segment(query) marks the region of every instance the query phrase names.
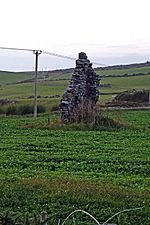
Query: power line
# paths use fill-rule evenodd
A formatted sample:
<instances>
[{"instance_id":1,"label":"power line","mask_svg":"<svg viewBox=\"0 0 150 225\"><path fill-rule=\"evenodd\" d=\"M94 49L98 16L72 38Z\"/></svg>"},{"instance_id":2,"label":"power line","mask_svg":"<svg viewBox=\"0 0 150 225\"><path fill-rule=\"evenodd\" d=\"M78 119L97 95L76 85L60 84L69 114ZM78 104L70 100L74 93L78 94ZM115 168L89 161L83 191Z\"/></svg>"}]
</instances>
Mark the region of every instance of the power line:
<instances>
[{"instance_id":1,"label":"power line","mask_svg":"<svg viewBox=\"0 0 150 225\"><path fill-rule=\"evenodd\" d=\"M59 54L46 51L42 51L43 53L49 55L53 56L67 59L72 60L77 60L75 58L68 56Z\"/></svg>"},{"instance_id":2,"label":"power line","mask_svg":"<svg viewBox=\"0 0 150 225\"><path fill-rule=\"evenodd\" d=\"M35 51L39 51L41 50L30 49L20 48L16 48L4 47L0 47L0 49L5 50L13 50L17 51L15 50L19 51L17 50L22 51L33 51L31 52Z\"/></svg>"},{"instance_id":3,"label":"power line","mask_svg":"<svg viewBox=\"0 0 150 225\"><path fill-rule=\"evenodd\" d=\"M46 51L41 51L45 54L48 54L49 55L58 57L67 59L75 61L73 60L76 60L76 58L64 55L59 54ZM93 64L103 66L107 66L107 65L102 63L92 62Z\"/></svg>"},{"instance_id":4,"label":"power line","mask_svg":"<svg viewBox=\"0 0 150 225\"><path fill-rule=\"evenodd\" d=\"M48 55L57 57L71 60L75 61L76 59L76 58L64 55L51 52L37 49L33 49L19 48L4 47L0 47L1 50L7 50L22 51L28 51L33 52L33 53L38 51L39 52L44 53L42 54L46 54ZM109 66L107 65L102 63L96 62L92 62L93 64L101 66Z\"/></svg>"},{"instance_id":5,"label":"power line","mask_svg":"<svg viewBox=\"0 0 150 225\"><path fill-rule=\"evenodd\" d=\"M35 71L34 88L34 116L36 119L37 115L37 96L38 90L37 92L38 84L38 76L37 78L38 70L38 57L41 53L57 57L66 59L73 60L73 61L76 60L76 59L72 57L59 54L46 51L39 50L33 49L18 48L4 47L0 47L1 50L5 50L22 51L28 51L33 52L34 55L35 53ZM94 63L93 61L93 64L99 65L103 65L105 64L98 63Z\"/></svg>"}]
</instances>

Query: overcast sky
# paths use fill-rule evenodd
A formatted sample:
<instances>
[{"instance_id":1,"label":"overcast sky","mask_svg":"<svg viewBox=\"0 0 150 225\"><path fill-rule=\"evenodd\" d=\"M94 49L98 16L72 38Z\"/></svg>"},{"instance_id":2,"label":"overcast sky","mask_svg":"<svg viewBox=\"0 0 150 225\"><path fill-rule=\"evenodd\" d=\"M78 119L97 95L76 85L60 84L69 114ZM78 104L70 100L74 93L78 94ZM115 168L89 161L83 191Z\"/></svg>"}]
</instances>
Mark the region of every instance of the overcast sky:
<instances>
[{"instance_id":1,"label":"overcast sky","mask_svg":"<svg viewBox=\"0 0 150 225\"><path fill-rule=\"evenodd\" d=\"M129 63L150 60L149 51L150 53L150 0L0 0L0 46L39 49L75 57L77 57L78 52L85 51L91 60L107 64ZM0 70L9 68L16 69L33 69L33 55L30 53L20 53L0 50ZM40 69L46 69L55 67L58 68L62 66L67 67L74 66L74 62L70 62L69 60L61 60L43 55L39 57L41 60Z\"/></svg>"}]
</instances>

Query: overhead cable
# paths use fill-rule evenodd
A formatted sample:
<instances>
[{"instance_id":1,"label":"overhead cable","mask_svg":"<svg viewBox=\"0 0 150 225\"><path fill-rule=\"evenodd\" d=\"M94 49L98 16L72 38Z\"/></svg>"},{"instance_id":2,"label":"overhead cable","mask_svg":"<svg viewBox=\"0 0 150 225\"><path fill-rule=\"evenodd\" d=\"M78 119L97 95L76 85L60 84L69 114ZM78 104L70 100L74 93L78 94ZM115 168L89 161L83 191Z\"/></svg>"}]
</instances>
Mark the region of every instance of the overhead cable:
<instances>
[{"instance_id":1,"label":"overhead cable","mask_svg":"<svg viewBox=\"0 0 150 225\"><path fill-rule=\"evenodd\" d=\"M34 49L19 48L4 47L0 47L0 49L4 50L8 50L21 51L27 51L34 52L32 53L38 52L52 56L53 56L66 59L73 60L73 61L77 59L76 58L64 55L51 52L42 50ZM102 63L96 62L93 61L92 63L96 65L103 66L109 66L107 65Z\"/></svg>"}]
</instances>

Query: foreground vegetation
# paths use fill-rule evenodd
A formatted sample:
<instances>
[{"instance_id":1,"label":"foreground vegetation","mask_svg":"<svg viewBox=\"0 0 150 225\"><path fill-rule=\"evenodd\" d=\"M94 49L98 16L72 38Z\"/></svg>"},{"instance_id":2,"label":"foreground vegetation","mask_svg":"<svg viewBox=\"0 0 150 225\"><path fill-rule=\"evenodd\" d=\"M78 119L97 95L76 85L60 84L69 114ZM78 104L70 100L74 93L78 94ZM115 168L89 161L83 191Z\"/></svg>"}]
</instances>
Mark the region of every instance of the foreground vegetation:
<instances>
[{"instance_id":1,"label":"foreground vegetation","mask_svg":"<svg viewBox=\"0 0 150 225\"><path fill-rule=\"evenodd\" d=\"M148 225L150 222L148 217L150 196L149 193L149 161L148 157L150 148L150 123L149 119L150 115L150 111L120 111L118 112L109 112L109 116L122 122L127 126L117 129L112 127L106 128L101 126L98 131L75 131L68 128L56 130L52 129L57 121L57 117L55 116L49 118L45 115L34 120L30 117L0 117L0 134L1 138L0 149L0 211L3 212L7 210L23 213L29 212L29 214L34 212L39 213L45 209L51 217L50 221L54 224L58 223L58 219L62 220L71 212L76 209L82 209L88 211L93 215L102 223L115 213L126 208L145 207L137 212L126 213L121 216L119 224L141 224ZM85 216L82 221L87 223L87 217ZM80 216L76 216L75 220L79 222ZM117 218L112 221L117 223Z\"/></svg>"}]
</instances>

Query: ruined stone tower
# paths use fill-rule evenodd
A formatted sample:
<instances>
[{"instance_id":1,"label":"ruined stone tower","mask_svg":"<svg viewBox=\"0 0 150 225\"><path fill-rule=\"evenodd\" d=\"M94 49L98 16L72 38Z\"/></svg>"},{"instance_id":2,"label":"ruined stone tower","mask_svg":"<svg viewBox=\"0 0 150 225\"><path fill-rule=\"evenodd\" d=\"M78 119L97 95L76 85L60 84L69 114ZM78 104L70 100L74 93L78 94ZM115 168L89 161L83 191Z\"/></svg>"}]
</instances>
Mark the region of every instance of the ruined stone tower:
<instances>
[{"instance_id":1,"label":"ruined stone tower","mask_svg":"<svg viewBox=\"0 0 150 225\"><path fill-rule=\"evenodd\" d=\"M86 53L82 52L80 53L79 54L79 59L76 60L76 66L72 75L72 77L69 85L65 93L63 94L60 105L61 115L62 122L66 123L71 122L69 123L76 122L92 122L95 116L96 104L98 100L99 96L99 82L100 78L99 77L94 71L92 67L92 63L88 60Z\"/></svg>"}]
</instances>

